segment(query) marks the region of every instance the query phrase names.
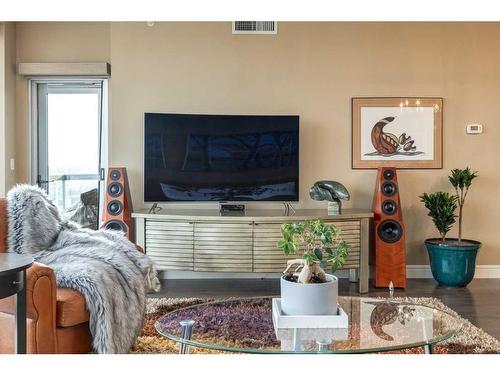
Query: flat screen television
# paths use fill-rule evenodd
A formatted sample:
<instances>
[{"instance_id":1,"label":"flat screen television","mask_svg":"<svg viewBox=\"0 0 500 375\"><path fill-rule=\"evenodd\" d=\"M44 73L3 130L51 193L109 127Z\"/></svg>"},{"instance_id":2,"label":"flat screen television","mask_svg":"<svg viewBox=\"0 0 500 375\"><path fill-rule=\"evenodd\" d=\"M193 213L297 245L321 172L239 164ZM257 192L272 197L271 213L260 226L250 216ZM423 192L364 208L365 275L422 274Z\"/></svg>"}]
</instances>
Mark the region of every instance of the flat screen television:
<instances>
[{"instance_id":1,"label":"flat screen television","mask_svg":"<svg viewBox=\"0 0 500 375\"><path fill-rule=\"evenodd\" d=\"M144 202L201 201L298 201L299 193L299 116L227 115L204 115L145 113L144 150Z\"/></svg>"}]
</instances>

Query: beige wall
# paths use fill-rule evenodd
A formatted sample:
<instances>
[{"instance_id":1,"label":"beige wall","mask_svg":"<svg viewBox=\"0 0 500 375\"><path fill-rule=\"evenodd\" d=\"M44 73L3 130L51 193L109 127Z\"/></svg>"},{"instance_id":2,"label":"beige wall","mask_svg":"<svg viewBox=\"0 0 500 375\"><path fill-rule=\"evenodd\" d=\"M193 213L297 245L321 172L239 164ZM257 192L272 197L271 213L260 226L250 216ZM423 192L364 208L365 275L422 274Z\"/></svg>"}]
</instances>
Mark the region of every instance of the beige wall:
<instances>
[{"instance_id":1,"label":"beige wall","mask_svg":"<svg viewBox=\"0 0 500 375\"><path fill-rule=\"evenodd\" d=\"M444 170L407 170L398 172L408 234L408 261L411 265L428 263L422 244L423 239L436 234L417 197L424 191L448 189L446 176L450 168L469 165L481 173L467 201L464 229L466 236L481 240L484 245L479 257L479 264L500 264L500 239L496 235L500 174L498 170L500 159L496 150L500 134L498 101L500 91L500 23L280 23L278 36L231 35L231 23L157 23L151 28L141 23L41 24L22 23L17 26L17 61L110 61L112 65L110 106L111 116L110 164L128 167L135 207L142 207L142 132L144 112L279 114L299 114L301 118L301 207L319 206L308 198L308 187L317 179L332 179L342 181L352 193L348 207L370 208L376 171L351 169L351 127L350 98L354 96L440 96L444 98ZM26 160L27 118L26 80L18 78L17 93L18 158ZM485 134L478 136L465 136L465 125L469 122L479 122L485 125ZM27 177L25 169L18 174L19 181Z\"/></svg>"},{"instance_id":2,"label":"beige wall","mask_svg":"<svg viewBox=\"0 0 500 375\"><path fill-rule=\"evenodd\" d=\"M17 62L93 62L110 61L110 44L109 32L110 24L103 22L17 22L16 26ZM18 103L16 107L16 139L18 163L16 169L16 177L18 181L23 182L27 181L29 177L29 154L28 145L29 134L28 81L23 77L17 75L16 96Z\"/></svg>"},{"instance_id":3,"label":"beige wall","mask_svg":"<svg viewBox=\"0 0 500 375\"><path fill-rule=\"evenodd\" d=\"M6 93L5 86L6 85L5 78L5 24L0 22L0 197L5 196L5 180L6 166L5 164L6 156L5 117L5 97Z\"/></svg>"},{"instance_id":4,"label":"beige wall","mask_svg":"<svg viewBox=\"0 0 500 375\"><path fill-rule=\"evenodd\" d=\"M15 57L16 53L15 34L15 24L11 22L0 23L0 138L0 196L4 196L7 191L15 184L16 180L15 172L10 169L10 159L15 157L15 82L16 78L15 69Z\"/></svg>"}]
</instances>

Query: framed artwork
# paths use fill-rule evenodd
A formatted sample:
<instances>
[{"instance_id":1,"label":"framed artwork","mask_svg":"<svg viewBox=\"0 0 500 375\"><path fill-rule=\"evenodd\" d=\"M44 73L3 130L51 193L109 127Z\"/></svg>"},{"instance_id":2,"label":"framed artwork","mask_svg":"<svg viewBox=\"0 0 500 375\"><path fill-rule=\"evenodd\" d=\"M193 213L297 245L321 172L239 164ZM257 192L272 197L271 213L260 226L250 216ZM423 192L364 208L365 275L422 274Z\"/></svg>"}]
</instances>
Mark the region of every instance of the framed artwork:
<instances>
[{"instance_id":1,"label":"framed artwork","mask_svg":"<svg viewBox=\"0 0 500 375\"><path fill-rule=\"evenodd\" d=\"M352 98L352 169L366 169L387 166L412 169L442 169L442 130L443 98L424 98L392 97L390 98Z\"/></svg>"}]
</instances>

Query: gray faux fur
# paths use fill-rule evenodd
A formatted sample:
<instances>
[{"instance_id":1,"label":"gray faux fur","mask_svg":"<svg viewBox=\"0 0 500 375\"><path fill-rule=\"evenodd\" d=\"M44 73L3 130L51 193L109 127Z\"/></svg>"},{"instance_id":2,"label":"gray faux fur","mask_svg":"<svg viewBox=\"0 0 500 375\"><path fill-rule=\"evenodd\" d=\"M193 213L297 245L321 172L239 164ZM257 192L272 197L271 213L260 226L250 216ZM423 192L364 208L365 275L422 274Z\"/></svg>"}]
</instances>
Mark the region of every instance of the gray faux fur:
<instances>
[{"instance_id":1,"label":"gray faux fur","mask_svg":"<svg viewBox=\"0 0 500 375\"><path fill-rule=\"evenodd\" d=\"M62 221L58 210L49 199L43 190L29 185L17 185L8 194L9 236L9 252L29 253L39 262L49 266L54 270L59 287L75 289L84 295L90 315L90 328L93 338L93 347L96 353L128 353L140 332L145 315L147 290L159 290L159 282L153 262L145 255L137 251L136 247L119 232L107 230L94 231L80 228L75 223Z\"/></svg>"}]
</instances>

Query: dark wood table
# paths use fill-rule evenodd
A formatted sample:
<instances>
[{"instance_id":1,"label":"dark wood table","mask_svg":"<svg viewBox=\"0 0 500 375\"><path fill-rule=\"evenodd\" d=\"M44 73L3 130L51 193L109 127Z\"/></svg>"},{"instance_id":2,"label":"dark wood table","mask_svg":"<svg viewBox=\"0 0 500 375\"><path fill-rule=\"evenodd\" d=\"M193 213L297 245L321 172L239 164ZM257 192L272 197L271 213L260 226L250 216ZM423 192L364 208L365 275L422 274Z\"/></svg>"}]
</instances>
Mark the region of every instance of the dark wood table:
<instances>
[{"instance_id":1,"label":"dark wood table","mask_svg":"<svg viewBox=\"0 0 500 375\"><path fill-rule=\"evenodd\" d=\"M16 300L15 307L15 325L16 329L15 342L15 354L26 354L26 292L25 288L26 278L26 269L33 265L34 259L30 256L13 253L4 253L0 255L0 299L15 295Z\"/></svg>"}]
</instances>

